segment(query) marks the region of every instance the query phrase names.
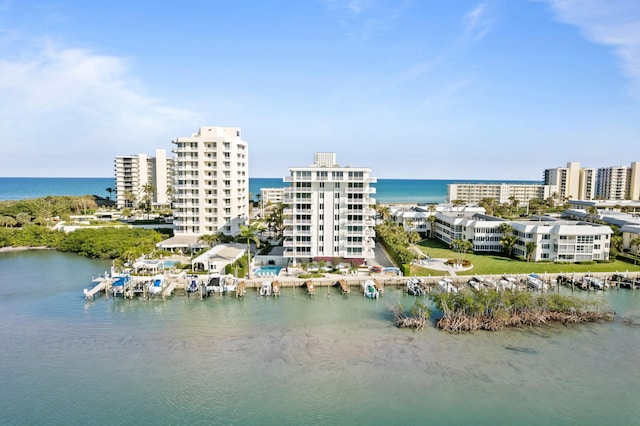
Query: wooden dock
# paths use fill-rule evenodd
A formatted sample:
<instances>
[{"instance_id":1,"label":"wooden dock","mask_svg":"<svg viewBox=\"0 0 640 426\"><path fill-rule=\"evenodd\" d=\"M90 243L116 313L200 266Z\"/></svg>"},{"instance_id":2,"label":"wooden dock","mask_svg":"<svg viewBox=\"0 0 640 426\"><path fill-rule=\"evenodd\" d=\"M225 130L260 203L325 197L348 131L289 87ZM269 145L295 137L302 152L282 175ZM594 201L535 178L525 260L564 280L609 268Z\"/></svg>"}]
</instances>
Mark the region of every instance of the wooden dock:
<instances>
[{"instance_id":1,"label":"wooden dock","mask_svg":"<svg viewBox=\"0 0 640 426\"><path fill-rule=\"evenodd\" d=\"M341 279L336 282L336 285L340 287L343 295L347 295L350 294L350 288L346 281L343 279Z\"/></svg>"},{"instance_id":2,"label":"wooden dock","mask_svg":"<svg viewBox=\"0 0 640 426\"><path fill-rule=\"evenodd\" d=\"M384 285L377 279L373 279L374 285L380 296L382 296L384 292Z\"/></svg>"},{"instance_id":3,"label":"wooden dock","mask_svg":"<svg viewBox=\"0 0 640 426\"><path fill-rule=\"evenodd\" d=\"M315 287L313 281L309 280L308 280L304 282L303 286L307 288L308 295L312 296L315 295Z\"/></svg>"},{"instance_id":4,"label":"wooden dock","mask_svg":"<svg viewBox=\"0 0 640 426\"><path fill-rule=\"evenodd\" d=\"M281 285L279 281L273 281L272 284L272 295L274 296L278 296L280 295L280 291Z\"/></svg>"},{"instance_id":5,"label":"wooden dock","mask_svg":"<svg viewBox=\"0 0 640 426\"><path fill-rule=\"evenodd\" d=\"M175 290L178 284L178 280L173 279L175 280L171 280L162 293L162 297L165 298L171 296Z\"/></svg>"}]
</instances>

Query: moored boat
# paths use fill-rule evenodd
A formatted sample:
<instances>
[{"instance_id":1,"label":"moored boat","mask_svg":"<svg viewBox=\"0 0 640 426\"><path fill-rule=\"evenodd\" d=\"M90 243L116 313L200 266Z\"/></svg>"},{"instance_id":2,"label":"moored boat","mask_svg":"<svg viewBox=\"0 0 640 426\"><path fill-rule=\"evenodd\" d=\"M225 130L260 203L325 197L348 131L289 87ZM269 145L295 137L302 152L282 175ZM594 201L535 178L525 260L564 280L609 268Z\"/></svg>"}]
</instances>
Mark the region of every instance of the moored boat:
<instances>
[{"instance_id":1,"label":"moored boat","mask_svg":"<svg viewBox=\"0 0 640 426\"><path fill-rule=\"evenodd\" d=\"M376 286L373 280L365 280L362 284L364 296L371 299L378 299L379 297L379 292L376 288Z\"/></svg>"}]
</instances>

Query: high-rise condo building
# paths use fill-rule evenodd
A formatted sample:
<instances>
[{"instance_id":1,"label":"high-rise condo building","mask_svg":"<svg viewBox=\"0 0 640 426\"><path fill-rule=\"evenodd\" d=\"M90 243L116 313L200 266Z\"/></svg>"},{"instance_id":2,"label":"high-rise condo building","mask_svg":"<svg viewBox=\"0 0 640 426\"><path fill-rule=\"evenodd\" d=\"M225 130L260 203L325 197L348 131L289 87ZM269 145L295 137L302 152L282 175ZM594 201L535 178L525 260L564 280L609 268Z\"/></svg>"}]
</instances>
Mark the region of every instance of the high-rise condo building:
<instances>
[{"instance_id":1,"label":"high-rise condo building","mask_svg":"<svg viewBox=\"0 0 640 426\"><path fill-rule=\"evenodd\" d=\"M188 137L178 137L171 142L175 145L176 162L173 193L174 203L174 232L176 236L196 236L221 232L228 235L237 235L241 226L247 223L249 212L248 189L248 144L241 139L241 130L235 127L201 127L198 132Z\"/></svg>"},{"instance_id":2,"label":"high-rise condo building","mask_svg":"<svg viewBox=\"0 0 640 426\"><path fill-rule=\"evenodd\" d=\"M149 197L153 206L170 206L171 198L174 162L174 158L168 158L165 149L155 149L155 158L143 153L137 155L121 156L116 157L114 162L116 187L115 189L117 208L137 207Z\"/></svg>"},{"instance_id":3,"label":"high-rise condo building","mask_svg":"<svg viewBox=\"0 0 640 426\"><path fill-rule=\"evenodd\" d=\"M376 178L370 177L370 169L363 167L340 167L337 163L335 153L314 153L314 164L307 167L293 167L289 169L290 175L283 179L291 184L285 191L285 225L284 256L292 260L294 264L301 262L307 262L317 258L339 258L347 260L361 261L374 258L375 199L370 196L375 193L375 188L370 185L376 182Z\"/></svg>"}]
</instances>

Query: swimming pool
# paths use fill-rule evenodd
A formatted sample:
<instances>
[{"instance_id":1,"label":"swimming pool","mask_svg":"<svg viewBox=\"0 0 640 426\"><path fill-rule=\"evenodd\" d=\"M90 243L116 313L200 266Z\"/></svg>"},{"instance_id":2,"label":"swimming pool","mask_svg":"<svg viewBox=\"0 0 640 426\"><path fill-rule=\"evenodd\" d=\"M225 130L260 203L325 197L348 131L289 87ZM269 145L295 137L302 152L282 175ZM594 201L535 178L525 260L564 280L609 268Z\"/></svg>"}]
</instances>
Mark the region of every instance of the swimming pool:
<instances>
[{"instance_id":1,"label":"swimming pool","mask_svg":"<svg viewBox=\"0 0 640 426\"><path fill-rule=\"evenodd\" d=\"M266 265L254 269L254 274L256 277L267 276L277 276L282 268L282 266L272 265Z\"/></svg>"},{"instance_id":2,"label":"swimming pool","mask_svg":"<svg viewBox=\"0 0 640 426\"><path fill-rule=\"evenodd\" d=\"M163 261L164 268L171 268L175 267L181 263L179 260L173 259L167 259Z\"/></svg>"}]
</instances>

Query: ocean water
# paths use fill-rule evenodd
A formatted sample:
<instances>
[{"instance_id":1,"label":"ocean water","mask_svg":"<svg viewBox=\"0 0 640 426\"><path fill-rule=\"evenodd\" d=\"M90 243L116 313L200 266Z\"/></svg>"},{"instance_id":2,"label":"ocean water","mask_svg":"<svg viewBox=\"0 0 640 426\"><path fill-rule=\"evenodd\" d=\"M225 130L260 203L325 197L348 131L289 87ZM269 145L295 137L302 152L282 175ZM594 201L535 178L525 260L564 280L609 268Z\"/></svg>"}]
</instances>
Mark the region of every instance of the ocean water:
<instances>
[{"instance_id":1,"label":"ocean water","mask_svg":"<svg viewBox=\"0 0 640 426\"><path fill-rule=\"evenodd\" d=\"M18 200L44 197L48 195L52 195L56 196L63 195L77 196L92 195L97 195L105 198L109 196L114 198L115 194L109 194L105 188L115 188L115 178L56 178L0 177L0 200Z\"/></svg>"},{"instance_id":2,"label":"ocean water","mask_svg":"<svg viewBox=\"0 0 640 426\"><path fill-rule=\"evenodd\" d=\"M178 296L163 300L84 299L82 289L107 268L109 263L51 251L0 253L0 424L167 424L176 425L219 424L275 424L370 425L374 424L565 425L636 425L640 416L638 400L640 327L629 325L622 318L640 319L640 292L623 290L589 295L608 299L619 315L614 322L451 335L432 328L416 332L394 328L387 306L400 301L410 306L412 300L400 291L388 288L383 298L373 302L354 294L343 298L336 289L320 290L313 300L288 288L279 299L248 296L243 299L228 297L203 300Z\"/></svg>"},{"instance_id":3,"label":"ocean water","mask_svg":"<svg viewBox=\"0 0 640 426\"><path fill-rule=\"evenodd\" d=\"M0 200L15 200L42 197L49 195L98 195L102 197L116 196L107 192L106 188L115 188L114 178L13 178L1 177L0 182ZM381 203L438 203L446 201L447 193L447 185L453 183L497 183L502 181L476 180L432 180L384 179L378 179L375 185L376 191L374 198ZM281 178L249 178L249 191L255 199L261 188L276 188L288 186ZM529 181L510 181L504 183L540 183Z\"/></svg>"}]
</instances>

